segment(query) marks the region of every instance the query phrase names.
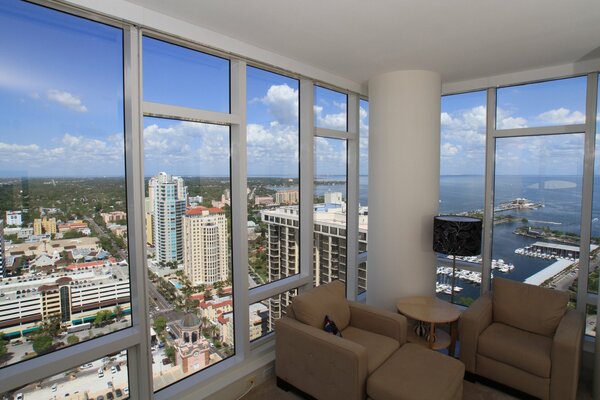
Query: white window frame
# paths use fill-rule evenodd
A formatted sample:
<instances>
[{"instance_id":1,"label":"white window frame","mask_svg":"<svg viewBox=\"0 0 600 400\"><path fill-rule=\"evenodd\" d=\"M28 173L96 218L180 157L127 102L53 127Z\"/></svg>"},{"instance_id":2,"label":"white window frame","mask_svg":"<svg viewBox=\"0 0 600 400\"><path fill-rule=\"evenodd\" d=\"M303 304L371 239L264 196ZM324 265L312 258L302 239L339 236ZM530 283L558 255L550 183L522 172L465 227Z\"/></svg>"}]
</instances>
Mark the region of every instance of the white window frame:
<instances>
[{"instance_id":1,"label":"white window frame","mask_svg":"<svg viewBox=\"0 0 600 400\"><path fill-rule=\"evenodd\" d=\"M251 368L255 368L274 360L274 335L270 334L251 342L249 336L249 305L296 288L301 291L313 286L313 238L314 136L340 137L348 141L348 209L356 212L347 213L347 278L348 298L356 299L358 252L359 95L333 86L327 87L348 94L348 129L345 133L314 127L314 88L316 84L326 87L324 83L255 61L248 62L243 58L160 32L51 0L31 0L39 5L118 28L123 29L124 112L128 226L128 236L132 317L131 327L29 360L1 368L0 393L12 391L16 388L47 378L83 364L123 350L127 350L130 397L134 399L171 399L196 393L201 389L203 393L210 394L227 386L219 377L239 379ZM231 172L232 248L234 312L235 355L170 385L154 393L150 352L150 338L148 290L148 274L146 266L145 208L143 129L145 116L150 116L230 126ZM300 273L250 290L247 277L248 253L246 224L247 219L246 88L246 65L250 65L297 79L300 83L299 121L300 125L300 197ZM143 101L142 52L142 39L144 35L230 60L230 114L147 101ZM360 259L367 259L364 252Z\"/></svg>"}]
</instances>

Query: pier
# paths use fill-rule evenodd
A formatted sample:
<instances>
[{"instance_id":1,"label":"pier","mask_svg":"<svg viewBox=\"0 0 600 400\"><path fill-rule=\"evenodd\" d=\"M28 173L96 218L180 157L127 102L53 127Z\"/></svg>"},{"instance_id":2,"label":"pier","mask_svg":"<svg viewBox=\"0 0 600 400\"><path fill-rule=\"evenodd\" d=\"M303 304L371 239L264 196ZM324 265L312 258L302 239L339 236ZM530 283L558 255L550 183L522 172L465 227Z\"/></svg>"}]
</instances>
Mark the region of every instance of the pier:
<instances>
[{"instance_id":1,"label":"pier","mask_svg":"<svg viewBox=\"0 0 600 400\"><path fill-rule=\"evenodd\" d=\"M525 283L534 285L539 286L546 281L554 277L574 264L574 262L570 260L566 259L560 259L537 273L531 276L524 281Z\"/></svg>"}]
</instances>

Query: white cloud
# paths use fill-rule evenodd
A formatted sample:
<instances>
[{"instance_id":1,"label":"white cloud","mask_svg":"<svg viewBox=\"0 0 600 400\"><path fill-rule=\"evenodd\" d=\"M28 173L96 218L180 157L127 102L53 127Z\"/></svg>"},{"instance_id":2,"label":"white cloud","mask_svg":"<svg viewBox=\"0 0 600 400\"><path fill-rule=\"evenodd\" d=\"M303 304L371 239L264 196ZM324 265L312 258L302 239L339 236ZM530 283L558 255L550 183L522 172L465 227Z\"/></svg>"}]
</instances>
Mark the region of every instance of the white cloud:
<instances>
[{"instance_id":1,"label":"white cloud","mask_svg":"<svg viewBox=\"0 0 600 400\"><path fill-rule=\"evenodd\" d=\"M499 119L497 122L498 129L512 129L523 128L527 127L527 121L525 118L519 117L504 117L506 118Z\"/></svg>"},{"instance_id":2,"label":"white cloud","mask_svg":"<svg viewBox=\"0 0 600 400\"><path fill-rule=\"evenodd\" d=\"M545 123L553 125L559 125L580 124L585 123L585 116L582 112L576 111L571 111L568 109L562 107L557 109L553 109L545 112L538 115L537 118Z\"/></svg>"},{"instance_id":3,"label":"white cloud","mask_svg":"<svg viewBox=\"0 0 600 400\"><path fill-rule=\"evenodd\" d=\"M441 155L444 157L453 156L457 155L460 151L462 146L458 146L447 142L448 143L444 143L441 147Z\"/></svg>"},{"instance_id":4,"label":"white cloud","mask_svg":"<svg viewBox=\"0 0 600 400\"><path fill-rule=\"evenodd\" d=\"M291 88L286 84L281 85L273 85L268 89L267 93L260 101L268 107L268 111L280 124L298 125L298 112L299 108L298 101L298 90Z\"/></svg>"},{"instance_id":5,"label":"white cloud","mask_svg":"<svg viewBox=\"0 0 600 400\"><path fill-rule=\"evenodd\" d=\"M68 92L52 89L47 92L48 99L56 102L74 111L81 112L87 112L88 110L86 106L82 104L81 99Z\"/></svg>"}]
</instances>

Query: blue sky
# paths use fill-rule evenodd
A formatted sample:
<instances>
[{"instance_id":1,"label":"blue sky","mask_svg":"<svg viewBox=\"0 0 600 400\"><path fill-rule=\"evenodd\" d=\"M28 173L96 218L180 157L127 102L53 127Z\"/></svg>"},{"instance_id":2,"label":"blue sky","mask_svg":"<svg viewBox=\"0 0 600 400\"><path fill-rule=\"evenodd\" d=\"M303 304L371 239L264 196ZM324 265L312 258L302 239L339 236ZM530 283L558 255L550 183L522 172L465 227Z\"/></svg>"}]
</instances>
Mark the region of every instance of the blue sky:
<instances>
[{"instance_id":1,"label":"blue sky","mask_svg":"<svg viewBox=\"0 0 600 400\"><path fill-rule=\"evenodd\" d=\"M119 29L15 0L0 2L0 54L7 55L0 58L0 106L3 111L3 123L0 129L0 176L122 176L124 172L123 129L123 36ZM278 176L299 177L298 80L250 67L247 82L248 130L248 175L253 176ZM150 38L143 37L143 100L229 113L229 64L228 60ZM145 174L152 175L163 170L180 175L229 176L229 128L220 126L154 118L144 118ZM315 125L331 129L346 130L346 95L317 86L315 90ZM338 174L347 154L339 143L317 140L315 149L320 157L319 170L324 174ZM361 125L366 125L368 116L363 111Z\"/></svg>"},{"instance_id":2,"label":"blue sky","mask_svg":"<svg viewBox=\"0 0 600 400\"><path fill-rule=\"evenodd\" d=\"M497 129L520 128L585 123L586 77L576 77L540 83L502 88L497 90ZM485 167L486 91L479 91L442 97L441 130L441 175L484 175ZM523 138L499 139L496 144L496 174L517 175L568 175L581 174L583 166L583 151L581 135L560 135Z\"/></svg>"}]
</instances>

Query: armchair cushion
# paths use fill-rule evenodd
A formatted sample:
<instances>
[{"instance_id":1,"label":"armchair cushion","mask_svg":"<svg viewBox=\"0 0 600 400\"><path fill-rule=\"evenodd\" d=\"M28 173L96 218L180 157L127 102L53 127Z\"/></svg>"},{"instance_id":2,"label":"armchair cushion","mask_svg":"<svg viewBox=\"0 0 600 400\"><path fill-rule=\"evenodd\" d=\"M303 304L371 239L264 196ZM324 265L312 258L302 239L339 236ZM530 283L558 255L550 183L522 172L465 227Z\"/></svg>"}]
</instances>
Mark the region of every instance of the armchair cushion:
<instances>
[{"instance_id":1,"label":"armchair cushion","mask_svg":"<svg viewBox=\"0 0 600 400\"><path fill-rule=\"evenodd\" d=\"M292 303L292 308L296 319L301 322L319 329L323 329L323 324L326 315L335 322L338 329L343 330L348 326L350 319L350 309L347 301L345 297L345 284L339 281L335 281L326 285L322 285L314 288L295 297Z\"/></svg>"},{"instance_id":2,"label":"armchair cushion","mask_svg":"<svg viewBox=\"0 0 600 400\"><path fill-rule=\"evenodd\" d=\"M368 374L370 375L400 347L399 342L389 337L350 326L348 326L343 332L343 337L352 342L360 345L366 349L368 355L367 364Z\"/></svg>"},{"instance_id":3,"label":"armchair cushion","mask_svg":"<svg viewBox=\"0 0 600 400\"><path fill-rule=\"evenodd\" d=\"M553 336L567 308L569 297L567 292L559 291L500 278L493 278L493 322L498 322L533 333L549 337Z\"/></svg>"},{"instance_id":4,"label":"armchair cushion","mask_svg":"<svg viewBox=\"0 0 600 400\"><path fill-rule=\"evenodd\" d=\"M491 359L513 366L542 378L549 378L551 370L551 357L552 339L544 336L525 331L500 323L493 323L479 336L478 353Z\"/></svg>"}]
</instances>

